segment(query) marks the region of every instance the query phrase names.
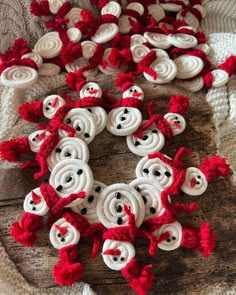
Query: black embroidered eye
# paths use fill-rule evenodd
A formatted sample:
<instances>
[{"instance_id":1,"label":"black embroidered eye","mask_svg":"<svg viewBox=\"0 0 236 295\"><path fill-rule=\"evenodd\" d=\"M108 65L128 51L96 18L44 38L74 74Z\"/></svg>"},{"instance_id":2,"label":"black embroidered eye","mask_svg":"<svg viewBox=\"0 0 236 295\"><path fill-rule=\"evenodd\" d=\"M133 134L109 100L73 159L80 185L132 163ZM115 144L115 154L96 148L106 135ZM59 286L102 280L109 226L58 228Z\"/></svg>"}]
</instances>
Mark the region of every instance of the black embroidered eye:
<instances>
[{"instance_id":1,"label":"black embroidered eye","mask_svg":"<svg viewBox=\"0 0 236 295\"><path fill-rule=\"evenodd\" d=\"M126 109L124 109L124 114L127 114L128 112L128 110Z\"/></svg>"},{"instance_id":2,"label":"black embroidered eye","mask_svg":"<svg viewBox=\"0 0 236 295\"><path fill-rule=\"evenodd\" d=\"M126 258L122 257L121 256L120 261L124 261L125 259Z\"/></svg>"},{"instance_id":3,"label":"black embroidered eye","mask_svg":"<svg viewBox=\"0 0 236 295\"><path fill-rule=\"evenodd\" d=\"M61 242L64 242L65 240L65 238L61 238Z\"/></svg>"},{"instance_id":4,"label":"black embroidered eye","mask_svg":"<svg viewBox=\"0 0 236 295\"><path fill-rule=\"evenodd\" d=\"M140 188L137 186L134 188L139 192L140 192Z\"/></svg>"},{"instance_id":5,"label":"black embroidered eye","mask_svg":"<svg viewBox=\"0 0 236 295\"><path fill-rule=\"evenodd\" d=\"M155 134L159 132L156 130L152 130L152 134L153 132Z\"/></svg>"},{"instance_id":6,"label":"black embroidered eye","mask_svg":"<svg viewBox=\"0 0 236 295\"><path fill-rule=\"evenodd\" d=\"M131 94L133 91L133 89L130 89Z\"/></svg>"},{"instance_id":7,"label":"black embroidered eye","mask_svg":"<svg viewBox=\"0 0 236 295\"><path fill-rule=\"evenodd\" d=\"M141 143L138 141L136 141L135 144L135 146L139 146Z\"/></svg>"},{"instance_id":8,"label":"black embroidered eye","mask_svg":"<svg viewBox=\"0 0 236 295\"><path fill-rule=\"evenodd\" d=\"M95 190L98 194L101 190L101 187L99 186L98 185L95 189Z\"/></svg>"},{"instance_id":9,"label":"black embroidered eye","mask_svg":"<svg viewBox=\"0 0 236 295\"><path fill-rule=\"evenodd\" d=\"M154 173L154 175L159 177L161 175L160 171L154 171L153 175Z\"/></svg>"},{"instance_id":10,"label":"black embroidered eye","mask_svg":"<svg viewBox=\"0 0 236 295\"><path fill-rule=\"evenodd\" d=\"M89 196L88 201L88 203L92 203L94 200L94 196Z\"/></svg>"},{"instance_id":11,"label":"black embroidered eye","mask_svg":"<svg viewBox=\"0 0 236 295\"><path fill-rule=\"evenodd\" d=\"M120 216L117 220L117 224L120 225L122 224L122 218Z\"/></svg>"},{"instance_id":12,"label":"black embroidered eye","mask_svg":"<svg viewBox=\"0 0 236 295\"><path fill-rule=\"evenodd\" d=\"M95 88L91 87L91 91L92 90Z\"/></svg>"},{"instance_id":13,"label":"black embroidered eye","mask_svg":"<svg viewBox=\"0 0 236 295\"><path fill-rule=\"evenodd\" d=\"M176 240L176 236L175 238L173 235L172 240Z\"/></svg>"},{"instance_id":14,"label":"black embroidered eye","mask_svg":"<svg viewBox=\"0 0 236 295\"><path fill-rule=\"evenodd\" d=\"M168 237L167 242L170 243L171 241L170 237L169 239Z\"/></svg>"},{"instance_id":15,"label":"black embroidered eye","mask_svg":"<svg viewBox=\"0 0 236 295\"><path fill-rule=\"evenodd\" d=\"M135 92L137 92L136 88L134 91Z\"/></svg>"},{"instance_id":16,"label":"black embroidered eye","mask_svg":"<svg viewBox=\"0 0 236 295\"><path fill-rule=\"evenodd\" d=\"M70 157L71 155L71 153L70 152L66 152L65 155L65 157Z\"/></svg>"},{"instance_id":17,"label":"black embroidered eye","mask_svg":"<svg viewBox=\"0 0 236 295\"><path fill-rule=\"evenodd\" d=\"M85 138L89 138L91 136L87 133L84 134Z\"/></svg>"},{"instance_id":18,"label":"black embroidered eye","mask_svg":"<svg viewBox=\"0 0 236 295\"><path fill-rule=\"evenodd\" d=\"M91 89L89 87L85 90L89 91Z\"/></svg>"},{"instance_id":19,"label":"black embroidered eye","mask_svg":"<svg viewBox=\"0 0 236 295\"><path fill-rule=\"evenodd\" d=\"M57 153L61 153L62 150L60 148L56 148L55 151Z\"/></svg>"},{"instance_id":20,"label":"black embroidered eye","mask_svg":"<svg viewBox=\"0 0 236 295\"><path fill-rule=\"evenodd\" d=\"M58 232L57 237L61 237L61 234L59 233Z\"/></svg>"},{"instance_id":21,"label":"black embroidered eye","mask_svg":"<svg viewBox=\"0 0 236 295\"><path fill-rule=\"evenodd\" d=\"M39 133L38 135L37 133L36 138L39 137Z\"/></svg>"},{"instance_id":22,"label":"black embroidered eye","mask_svg":"<svg viewBox=\"0 0 236 295\"><path fill-rule=\"evenodd\" d=\"M47 112L50 108L48 107L46 107Z\"/></svg>"},{"instance_id":23,"label":"black embroidered eye","mask_svg":"<svg viewBox=\"0 0 236 295\"><path fill-rule=\"evenodd\" d=\"M142 198L144 202L145 205L147 202L147 198L144 196L142 196Z\"/></svg>"},{"instance_id":24,"label":"black embroidered eye","mask_svg":"<svg viewBox=\"0 0 236 295\"><path fill-rule=\"evenodd\" d=\"M33 137L32 141L36 141L35 137L34 139Z\"/></svg>"},{"instance_id":25,"label":"black embroidered eye","mask_svg":"<svg viewBox=\"0 0 236 295\"><path fill-rule=\"evenodd\" d=\"M177 122L179 125L181 123L178 119Z\"/></svg>"},{"instance_id":26,"label":"black embroidered eye","mask_svg":"<svg viewBox=\"0 0 236 295\"><path fill-rule=\"evenodd\" d=\"M36 209L36 207L33 207L32 210L35 211Z\"/></svg>"},{"instance_id":27,"label":"black embroidered eye","mask_svg":"<svg viewBox=\"0 0 236 295\"><path fill-rule=\"evenodd\" d=\"M76 128L77 131L81 131L81 129L79 125L77 125Z\"/></svg>"},{"instance_id":28,"label":"black embroidered eye","mask_svg":"<svg viewBox=\"0 0 236 295\"><path fill-rule=\"evenodd\" d=\"M50 102L47 104L51 106L51 102Z\"/></svg>"},{"instance_id":29,"label":"black embroidered eye","mask_svg":"<svg viewBox=\"0 0 236 295\"><path fill-rule=\"evenodd\" d=\"M167 170L164 174L168 177L172 176L170 175L172 174L168 171Z\"/></svg>"},{"instance_id":30,"label":"black embroidered eye","mask_svg":"<svg viewBox=\"0 0 236 295\"><path fill-rule=\"evenodd\" d=\"M92 112L92 110L90 109L86 109L90 112Z\"/></svg>"},{"instance_id":31,"label":"black embroidered eye","mask_svg":"<svg viewBox=\"0 0 236 295\"><path fill-rule=\"evenodd\" d=\"M55 189L60 192L63 188L63 187L64 186L60 185Z\"/></svg>"},{"instance_id":32,"label":"black embroidered eye","mask_svg":"<svg viewBox=\"0 0 236 295\"><path fill-rule=\"evenodd\" d=\"M115 193L115 195L116 199L120 199L121 198L121 194L122 193L119 192Z\"/></svg>"},{"instance_id":33,"label":"black embroidered eye","mask_svg":"<svg viewBox=\"0 0 236 295\"><path fill-rule=\"evenodd\" d=\"M67 178L66 181L67 183L71 182L73 178L71 176Z\"/></svg>"},{"instance_id":34,"label":"black embroidered eye","mask_svg":"<svg viewBox=\"0 0 236 295\"><path fill-rule=\"evenodd\" d=\"M201 179L201 176L199 175L196 177L199 179Z\"/></svg>"},{"instance_id":35,"label":"black embroidered eye","mask_svg":"<svg viewBox=\"0 0 236 295\"><path fill-rule=\"evenodd\" d=\"M84 209L81 209L80 213L83 215L85 215L87 213L87 209L86 208L82 208Z\"/></svg>"},{"instance_id":36,"label":"black embroidered eye","mask_svg":"<svg viewBox=\"0 0 236 295\"><path fill-rule=\"evenodd\" d=\"M71 124L71 119L67 118L69 119L66 119L66 123L69 124Z\"/></svg>"},{"instance_id":37,"label":"black embroidered eye","mask_svg":"<svg viewBox=\"0 0 236 295\"><path fill-rule=\"evenodd\" d=\"M198 181L195 183L198 185L201 183Z\"/></svg>"},{"instance_id":38,"label":"black embroidered eye","mask_svg":"<svg viewBox=\"0 0 236 295\"><path fill-rule=\"evenodd\" d=\"M156 209L154 207L150 207L150 212L151 214L155 214L156 213Z\"/></svg>"},{"instance_id":39,"label":"black embroidered eye","mask_svg":"<svg viewBox=\"0 0 236 295\"><path fill-rule=\"evenodd\" d=\"M77 171L77 175L80 175L84 172L82 171L84 170L80 169Z\"/></svg>"},{"instance_id":40,"label":"black embroidered eye","mask_svg":"<svg viewBox=\"0 0 236 295\"><path fill-rule=\"evenodd\" d=\"M119 213L123 212L121 211L123 210L121 205L119 205L116 207L116 211Z\"/></svg>"},{"instance_id":41,"label":"black embroidered eye","mask_svg":"<svg viewBox=\"0 0 236 295\"><path fill-rule=\"evenodd\" d=\"M121 129L121 124L118 124L117 127L117 129Z\"/></svg>"},{"instance_id":42,"label":"black embroidered eye","mask_svg":"<svg viewBox=\"0 0 236 295\"><path fill-rule=\"evenodd\" d=\"M175 117L175 120L178 120L178 117Z\"/></svg>"},{"instance_id":43,"label":"black embroidered eye","mask_svg":"<svg viewBox=\"0 0 236 295\"><path fill-rule=\"evenodd\" d=\"M146 167L144 170L143 168L143 172L147 174L149 173L149 171Z\"/></svg>"},{"instance_id":44,"label":"black embroidered eye","mask_svg":"<svg viewBox=\"0 0 236 295\"><path fill-rule=\"evenodd\" d=\"M117 257L113 257L113 259L112 257L113 261L117 261L118 260Z\"/></svg>"},{"instance_id":45,"label":"black embroidered eye","mask_svg":"<svg viewBox=\"0 0 236 295\"><path fill-rule=\"evenodd\" d=\"M30 204L34 204L33 199L32 201L31 199Z\"/></svg>"},{"instance_id":46,"label":"black embroidered eye","mask_svg":"<svg viewBox=\"0 0 236 295\"><path fill-rule=\"evenodd\" d=\"M148 138L148 136L146 135L145 136L144 135L142 139L144 140L147 140Z\"/></svg>"}]
</instances>

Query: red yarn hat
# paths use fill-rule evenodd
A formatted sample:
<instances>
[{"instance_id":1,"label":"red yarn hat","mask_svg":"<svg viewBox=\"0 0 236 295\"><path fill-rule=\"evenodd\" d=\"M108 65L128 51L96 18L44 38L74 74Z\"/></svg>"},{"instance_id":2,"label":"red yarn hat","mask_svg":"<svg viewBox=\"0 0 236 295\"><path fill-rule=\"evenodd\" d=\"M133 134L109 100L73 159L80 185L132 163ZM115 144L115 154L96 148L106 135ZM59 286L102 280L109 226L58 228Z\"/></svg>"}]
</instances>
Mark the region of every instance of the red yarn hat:
<instances>
[{"instance_id":1,"label":"red yarn hat","mask_svg":"<svg viewBox=\"0 0 236 295\"><path fill-rule=\"evenodd\" d=\"M25 120L31 122L39 122L40 118L43 117L43 101L35 101L37 102L29 103L27 102L20 106L18 110L19 115Z\"/></svg>"},{"instance_id":2,"label":"red yarn hat","mask_svg":"<svg viewBox=\"0 0 236 295\"><path fill-rule=\"evenodd\" d=\"M70 88L77 91L77 92L81 92L80 91L85 84L86 86L87 82L86 78L79 70L77 71L71 72L67 74L66 81L67 84L69 88Z\"/></svg>"},{"instance_id":3,"label":"red yarn hat","mask_svg":"<svg viewBox=\"0 0 236 295\"><path fill-rule=\"evenodd\" d=\"M210 224L206 222L201 224L200 229L198 229L190 225L183 227L182 232L182 236L181 245L184 247L193 249L201 252L203 256L204 257L208 257L212 252L215 247L215 235L211 230L209 225Z\"/></svg>"},{"instance_id":4,"label":"red yarn hat","mask_svg":"<svg viewBox=\"0 0 236 295\"><path fill-rule=\"evenodd\" d=\"M25 212L22 216L19 222L18 221L13 223L12 223L10 231L13 238L19 243L27 247L31 247L35 242L37 237L36 234L38 230L41 225L43 217L38 215Z\"/></svg>"},{"instance_id":5,"label":"red yarn hat","mask_svg":"<svg viewBox=\"0 0 236 295\"><path fill-rule=\"evenodd\" d=\"M78 250L77 245L70 245L59 250L58 253L59 257L59 261L53 268L53 275L57 283L60 285L70 286L80 279L83 275L83 267L81 263L77 262L76 261L78 257Z\"/></svg>"},{"instance_id":6,"label":"red yarn hat","mask_svg":"<svg viewBox=\"0 0 236 295\"><path fill-rule=\"evenodd\" d=\"M137 294L144 295L151 289L154 279L154 275L152 271L152 265L150 264L143 267L141 267L141 266L136 258L132 258L130 262L128 262L124 268L122 270L122 274L126 279L130 281L129 285L133 290L137 292Z\"/></svg>"},{"instance_id":7,"label":"red yarn hat","mask_svg":"<svg viewBox=\"0 0 236 295\"><path fill-rule=\"evenodd\" d=\"M221 176L226 177L228 176L230 171L230 167L228 163L227 165L226 158L221 158L217 156L212 156L210 159L206 158L204 159L202 164L199 168L201 171L205 176L208 182L210 182Z\"/></svg>"},{"instance_id":8,"label":"red yarn hat","mask_svg":"<svg viewBox=\"0 0 236 295\"><path fill-rule=\"evenodd\" d=\"M189 106L189 98L185 96L181 95L172 95L169 101L170 108L168 112L171 113L177 113L183 116L184 116L185 113Z\"/></svg>"},{"instance_id":9,"label":"red yarn hat","mask_svg":"<svg viewBox=\"0 0 236 295\"><path fill-rule=\"evenodd\" d=\"M0 156L2 160L6 160L10 162L18 162L20 159L20 155L24 153L29 153L32 151L31 150L28 137L23 137L21 138L14 138L7 141L3 141L0 145Z\"/></svg>"},{"instance_id":10,"label":"red yarn hat","mask_svg":"<svg viewBox=\"0 0 236 295\"><path fill-rule=\"evenodd\" d=\"M120 74L116 80L114 85L120 87L122 92L124 92L129 88L133 86L134 86L134 78L132 74L133 73L123 73L121 74Z\"/></svg>"}]
</instances>

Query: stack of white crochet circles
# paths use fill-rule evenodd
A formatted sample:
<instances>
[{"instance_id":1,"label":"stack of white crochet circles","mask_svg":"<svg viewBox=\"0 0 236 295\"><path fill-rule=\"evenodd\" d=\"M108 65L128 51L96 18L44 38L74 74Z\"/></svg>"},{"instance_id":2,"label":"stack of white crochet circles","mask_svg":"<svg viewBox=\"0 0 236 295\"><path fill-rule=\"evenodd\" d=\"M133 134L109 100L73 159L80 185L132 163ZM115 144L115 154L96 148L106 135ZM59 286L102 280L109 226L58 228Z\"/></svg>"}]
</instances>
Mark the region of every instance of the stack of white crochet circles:
<instances>
[{"instance_id":1,"label":"stack of white crochet circles","mask_svg":"<svg viewBox=\"0 0 236 295\"><path fill-rule=\"evenodd\" d=\"M37 180L50 172L49 182L42 184L28 193L24 200L22 217L11 225L11 234L17 242L27 247L33 246L37 241L37 232L43 223L43 216L47 215L47 225L51 244L58 252L58 262L52 269L57 284L69 286L80 280L83 275L83 266L78 260L78 249L81 239L92 239L91 258L95 258L100 252L107 267L115 271L121 271L132 289L141 295L151 290L154 279L152 264L141 266L135 255L135 247L137 239L148 239L147 255L158 255L158 250L171 251L183 246L198 251L207 258L215 248L215 235L211 230L208 222L203 222L197 227L181 224L178 220L178 212L190 213L198 209L197 203L186 204L173 202L174 197L181 191L187 195L198 196L206 192L209 182L229 175L229 166L226 159L215 156L203 159L200 167L189 167L184 163L183 155L187 156L192 152L182 146L172 158L160 152L166 141L184 132L186 125L185 115L189 106L189 98L179 93L168 98L169 109L166 114L154 112L156 101L149 102L147 106L148 117L144 118L142 111L145 99L144 92L135 81L135 77L141 75L149 82L158 84L179 83L187 89L196 92L205 86L209 88L224 86L235 72L235 57L231 56L214 70L207 56L210 50L204 32L198 30L204 11L200 0L179 0L117 1L95 0L90 2L100 10L100 16L95 15L89 10L75 7L68 1L41 0L31 2L31 12L44 20L48 32L37 41L32 49L24 39L17 39L11 49L0 55L1 84L18 89L30 89L43 76L52 78L62 72L67 72L66 82L69 88L77 92L76 100L66 94L53 94L32 103L27 102L19 107L19 114L26 121L39 123L37 130L26 137L14 138L0 143L0 155L3 160L21 163L21 168L33 167L37 170L34 176ZM127 146L131 152L141 157L136 167L136 177L130 184L118 183L107 185L94 178L89 159L89 147L105 128L113 135L126 138ZM108 89L102 89L95 79L99 71L108 76L115 76L115 86L121 97L112 97ZM22 161L22 154L27 154L27 161Z\"/></svg>"}]
</instances>

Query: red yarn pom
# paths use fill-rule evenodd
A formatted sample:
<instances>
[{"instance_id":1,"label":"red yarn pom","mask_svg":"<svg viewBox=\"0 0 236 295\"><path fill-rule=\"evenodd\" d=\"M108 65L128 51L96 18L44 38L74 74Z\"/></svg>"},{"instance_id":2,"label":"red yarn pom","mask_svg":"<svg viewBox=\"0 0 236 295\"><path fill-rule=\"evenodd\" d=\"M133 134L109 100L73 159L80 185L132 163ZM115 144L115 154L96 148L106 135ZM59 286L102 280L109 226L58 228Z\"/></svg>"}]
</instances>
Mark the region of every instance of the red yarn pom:
<instances>
[{"instance_id":1,"label":"red yarn pom","mask_svg":"<svg viewBox=\"0 0 236 295\"><path fill-rule=\"evenodd\" d=\"M30 4L30 10L33 15L41 17L39 16L49 16L51 13L49 8L49 4L47 0L43 0L38 3L38 2L33 0Z\"/></svg>"},{"instance_id":2,"label":"red yarn pom","mask_svg":"<svg viewBox=\"0 0 236 295\"><path fill-rule=\"evenodd\" d=\"M129 263L127 263L126 267L122 269L122 273L124 277L130 281L129 286L140 295L145 295L151 289L154 279L154 275L152 271L152 265L147 265L142 268L135 257Z\"/></svg>"},{"instance_id":3,"label":"red yarn pom","mask_svg":"<svg viewBox=\"0 0 236 295\"><path fill-rule=\"evenodd\" d=\"M17 242L27 247L28 247L32 246L35 242L36 238L36 233L41 224L42 220L42 216L37 215L25 212L22 216L20 220L20 222L15 222L11 225L11 229L10 230L13 237Z\"/></svg>"},{"instance_id":4,"label":"red yarn pom","mask_svg":"<svg viewBox=\"0 0 236 295\"><path fill-rule=\"evenodd\" d=\"M39 122L40 119L43 115L43 102L41 101L37 101L33 103L29 103L27 102L20 106L18 110L19 115L25 120L31 122Z\"/></svg>"},{"instance_id":5,"label":"red yarn pom","mask_svg":"<svg viewBox=\"0 0 236 295\"><path fill-rule=\"evenodd\" d=\"M169 103L170 107L169 112L173 113L177 113L181 115L184 115L189 106L189 98L185 96L181 95L174 95L170 97Z\"/></svg>"},{"instance_id":6,"label":"red yarn pom","mask_svg":"<svg viewBox=\"0 0 236 295\"><path fill-rule=\"evenodd\" d=\"M208 181L210 182L221 176L226 177L228 176L230 171L230 167L228 163L227 165L226 158L221 158L217 156L212 156L210 159L206 158L204 159L202 164L199 168L203 173Z\"/></svg>"},{"instance_id":7,"label":"red yarn pom","mask_svg":"<svg viewBox=\"0 0 236 295\"><path fill-rule=\"evenodd\" d=\"M23 138L17 138L11 139L8 141L3 141L0 145L0 155L1 159L6 160L10 162L15 162L19 161L21 153L27 153L31 152L31 151L28 138L26 137Z\"/></svg>"}]
</instances>

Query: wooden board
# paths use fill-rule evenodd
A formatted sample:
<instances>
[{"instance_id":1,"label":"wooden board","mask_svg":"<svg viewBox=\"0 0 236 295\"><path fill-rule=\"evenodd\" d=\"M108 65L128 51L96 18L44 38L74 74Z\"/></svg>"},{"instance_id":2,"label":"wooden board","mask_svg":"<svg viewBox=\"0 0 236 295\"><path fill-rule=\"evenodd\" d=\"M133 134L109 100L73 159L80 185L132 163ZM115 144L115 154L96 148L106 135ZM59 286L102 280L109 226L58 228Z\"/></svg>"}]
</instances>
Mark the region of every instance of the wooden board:
<instances>
[{"instance_id":1,"label":"wooden board","mask_svg":"<svg viewBox=\"0 0 236 295\"><path fill-rule=\"evenodd\" d=\"M187 249L180 248L171 252L165 252L160 250L154 258L147 257L147 243L141 240L137 241L137 256L142 264L153 263L155 278L152 290L149 294L161 295L172 294L207 294L214 286L227 287L235 285L236 275L236 257L235 234L236 225L235 212L236 206L235 202L236 188L231 185L229 179L223 179L210 184L206 193L199 197L190 197L181 193L176 200L188 203L195 200L199 205L200 209L190 216L181 215L179 219L182 224L190 223L197 226L203 221L209 221L217 237L216 249L209 259L202 258L200 254ZM19 170L17 165L9 165L2 162L0 180L0 231L3 242L9 255L25 278L29 282L36 286L47 287L56 285L51 273L52 266L57 262L57 252L50 245L46 228L40 230L38 239L35 247L27 249L16 243L9 234L9 228L11 223L20 217L22 213L22 203L25 195L40 183L32 179L33 170ZM179 147L184 146L195 151L187 161L189 165L198 166L203 158L216 153L214 139L215 133L211 118L211 111L204 98L205 93L192 94L174 86L157 86L140 79L139 83L145 92L145 102L154 99L158 102L157 110L165 113L168 109L167 103L170 95L179 93L191 96L190 109L186 116L187 120L187 128L184 133L168 141L162 151L168 155L173 157ZM128 183L135 178L135 168L140 157L132 154L127 148L125 138L114 137L105 130L90 145L90 162L95 178L107 184L122 182ZM81 241L79 248L80 254L79 258L85 268L85 275L83 280L91 285L98 294L129 295L135 293L127 286L127 282L119 272L111 271L104 265L100 253L95 260L89 259L91 244L86 241ZM9 137L27 135L36 127L19 120L14 129L9 132ZM103 88L113 89L113 93L118 95L118 90L113 88L112 84L113 80L104 76L100 76L99 80Z\"/></svg>"}]
</instances>

